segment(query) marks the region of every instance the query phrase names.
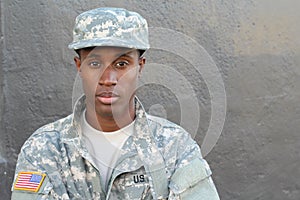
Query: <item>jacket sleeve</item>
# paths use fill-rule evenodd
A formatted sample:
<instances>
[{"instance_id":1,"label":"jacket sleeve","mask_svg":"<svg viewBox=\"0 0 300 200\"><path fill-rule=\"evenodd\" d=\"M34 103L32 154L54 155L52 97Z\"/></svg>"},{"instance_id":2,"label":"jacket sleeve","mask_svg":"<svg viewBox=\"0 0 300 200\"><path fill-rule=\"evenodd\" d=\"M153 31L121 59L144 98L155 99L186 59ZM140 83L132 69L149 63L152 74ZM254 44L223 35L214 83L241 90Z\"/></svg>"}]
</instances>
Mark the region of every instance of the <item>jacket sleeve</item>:
<instances>
[{"instance_id":1,"label":"jacket sleeve","mask_svg":"<svg viewBox=\"0 0 300 200\"><path fill-rule=\"evenodd\" d=\"M55 186L51 180L49 175L55 171L52 169L56 169L59 161L58 152L57 151L58 147L56 142L58 133L51 131L44 132L41 128L41 131L36 131L31 137L27 139L23 145L19 154L16 166L15 175L14 181L12 187L12 200L27 199L34 200L39 199L55 199L57 194L54 191ZM32 175L33 174L42 175L40 176L45 177L41 180L34 177L40 177ZM27 174L27 176L21 176L21 174ZM24 179L19 179L18 177L22 177ZM64 188L61 188L62 193ZM35 186L38 184L38 187Z\"/></svg>"},{"instance_id":2,"label":"jacket sleeve","mask_svg":"<svg viewBox=\"0 0 300 200\"><path fill-rule=\"evenodd\" d=\"M169 199L172 200L203 200L219 200L218 193L214 184L211 177L211 172L208 168L206 161L202 159L195 159L185 166L176 170L171 179L169 187L170 187L170 192Z\"/></svg>"},{"instance_id":3,"label":"jacket sleeve","mask_svg":"<svg viewBox=\"0 0 300 200\"><path fill-rule=\"evenodd\" d=\"M51 184L47 175L45 175L45 177L41 182L39 186L37 191L30 191L23 188L19 188L15 186L15 185L18 180L18 174L23 172L30 173L36 173L45 174L45 172L40 168L36 165L34 163L30 158L32 156L28 155L27 156L28 152L21 151L18 158L14 181L12 187L12 194L11 199L14 200L21 200L19 199L26 200L47 199L52 199L50 193L53 188L53 185ZM35 152L30 152L33 153Z\"/></svg>"},{"instance_id":4,"label":"jacket sleeve","mask_svg":"<svg viewBox=\"0 0 300 200\"><path fill-rule=\"evenodd\" d=\"M206 161L202 157L199 146L197 144L190 136L185 135L178 143L178 147L177 151L178 157L175 168L174 172L170 179L169 187L170 191L169 196L169 200L218 200L220 199L216 188L211 177L212 173Z\"/></svg>"}]
</instances>

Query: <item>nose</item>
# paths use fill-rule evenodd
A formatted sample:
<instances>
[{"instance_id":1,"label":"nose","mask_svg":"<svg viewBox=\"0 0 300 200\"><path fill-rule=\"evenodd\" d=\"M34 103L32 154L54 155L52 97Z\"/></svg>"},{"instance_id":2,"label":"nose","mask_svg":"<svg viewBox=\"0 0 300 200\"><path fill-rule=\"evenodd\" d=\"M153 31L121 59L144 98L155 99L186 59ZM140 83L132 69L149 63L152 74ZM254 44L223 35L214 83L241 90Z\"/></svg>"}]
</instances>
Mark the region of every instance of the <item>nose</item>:
<instances>
[{"instance_id":1,"label":"nose","mask_svg":"<svg viewBox=\"0 0 300 200\"><path fill-rule=\"evenodd\" d=\"M102 73L100 76L99 83L99 85L106 86L113 86L117 84L117 73L114 69L113 70L111 66L108 66Z\"/></svg>"}]
</instances>

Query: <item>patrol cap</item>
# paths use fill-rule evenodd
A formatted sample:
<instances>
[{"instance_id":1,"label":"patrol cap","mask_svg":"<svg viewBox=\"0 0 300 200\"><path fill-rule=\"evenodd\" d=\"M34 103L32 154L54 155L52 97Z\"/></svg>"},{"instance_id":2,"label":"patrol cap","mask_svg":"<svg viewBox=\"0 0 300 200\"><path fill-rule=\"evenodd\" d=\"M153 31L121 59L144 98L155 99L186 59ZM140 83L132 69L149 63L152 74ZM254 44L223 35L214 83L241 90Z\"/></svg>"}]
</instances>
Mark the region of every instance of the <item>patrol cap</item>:
<instances>
[{"instance_id":1,"label":"patrol cap","mask_svg":"<svg viewBox=\"0 0 300 200\"><path fill-rule=\"evenodd\" d=\"M87 11L81 14L76 17L75 24L73 32L73 42L69 44L69 48L74 50L88 47L97 46L103 46L124 47L137 49L142 50L146 50L150 48L148 36L148 27L147 22L140 14L121 8L114 8L104 7Z\"/></svg>"}]
</instances>

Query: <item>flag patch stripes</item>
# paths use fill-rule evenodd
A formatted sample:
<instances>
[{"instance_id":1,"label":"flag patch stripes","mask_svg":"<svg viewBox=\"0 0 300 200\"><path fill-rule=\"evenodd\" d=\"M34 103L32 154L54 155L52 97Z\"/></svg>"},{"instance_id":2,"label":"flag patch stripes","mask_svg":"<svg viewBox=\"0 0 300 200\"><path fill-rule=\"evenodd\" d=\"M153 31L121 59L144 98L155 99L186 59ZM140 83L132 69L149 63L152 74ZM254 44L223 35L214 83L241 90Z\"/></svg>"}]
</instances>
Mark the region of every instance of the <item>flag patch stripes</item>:
<instances>
[{"instance_id":1,"label":"flag patch stripes","mask_svg":"<svg viewBox=\"0 0 300 200\"><path fill-rule=\"evenodd\" d=\"M40 188L46 175L36 172L20 172L17 177L16 181L14 185L14 189L19 190L23 190L27 191L38 192L38 191Z\"/></svg>"}]
</instances>

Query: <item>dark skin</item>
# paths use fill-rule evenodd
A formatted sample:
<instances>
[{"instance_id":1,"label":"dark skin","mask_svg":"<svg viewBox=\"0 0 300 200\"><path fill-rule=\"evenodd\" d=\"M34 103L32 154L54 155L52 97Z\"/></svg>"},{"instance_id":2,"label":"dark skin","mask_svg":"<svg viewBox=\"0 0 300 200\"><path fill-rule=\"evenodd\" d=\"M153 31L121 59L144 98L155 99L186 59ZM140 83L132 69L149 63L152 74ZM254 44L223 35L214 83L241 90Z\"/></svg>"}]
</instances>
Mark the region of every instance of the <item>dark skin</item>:
<instances>
[{"instance_id":1,"label":"dark skin","mask_svg":"<svg viewBox=\"0 0 300 200\"><path fill-rule=\"evenodd\" d=\"M77 69L82 79L83 87L86 98L86 118L89 124L96 129L106 132L110 132L118 130L128 125L134 120L135 116L134 96L138 81L138 78L141 73L145 63L145 58L140 56L140 51L133 49L114 47L94 47L78 50L78 55L74 59Z\"/></svg>"}]
</instances>

